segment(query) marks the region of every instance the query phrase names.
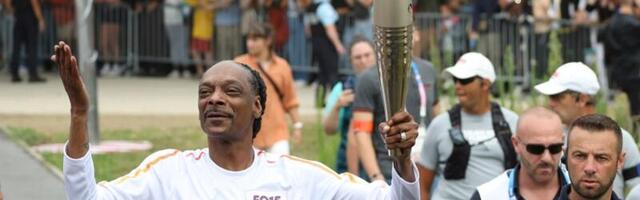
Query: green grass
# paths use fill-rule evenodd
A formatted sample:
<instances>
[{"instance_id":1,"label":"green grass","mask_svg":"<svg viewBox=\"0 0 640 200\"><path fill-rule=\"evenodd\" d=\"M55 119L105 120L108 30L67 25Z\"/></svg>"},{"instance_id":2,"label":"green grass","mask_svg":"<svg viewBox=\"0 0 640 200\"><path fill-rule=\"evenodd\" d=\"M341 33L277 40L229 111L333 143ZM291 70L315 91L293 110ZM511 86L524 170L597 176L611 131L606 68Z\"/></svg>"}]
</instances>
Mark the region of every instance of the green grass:
<instances>
[{"instance_id":1,"label":"green grass","mask_svg":"<svg viewBox=\"0 0 640 200\"><path fill-rule=\"evenodd\" d=\"M128 173L140 164L147 156L156 151L169 148L174 148L184 150L201 148L206 147L206 137L198 127L184 127L167 129L147 128L136 130L123 129L119 130L103 130L100 137L104 140L127 140L138 141L145 140L150 141L153 145L152 150L127 153L113 153L98 155L93 155L96 177L96 181L113 180ZM305 120L307 125L303 130L303 142L299 145L293 145L291 151L293 155L307 159L317 160L332 168L335 166L335 158L339 137L338 135L332 136L326 136L322 130L322 127L318 119ZM49 134L42 133L30 128L18 127L9 127L9 135L12 139L24 141L27 145L32 146L48 143L62 143L66 141L68 133L64 132ZM42 157L49 163L61 170L62 168L62 154L58 153L42 153Z\"/></svg>"},{"instance_id":2,"label":"green grass","mask_svg":"<svg viewBox=\"0 0 640 200\"><path fill-rule=\"evenodd\" d=\"M631 133L638 142L638 135L636 135L632 132L632 121L630 117L628 100L625 94L617 94L612 104L608 104L608 108L607 112L602 114L606 114L616 121L620 126L620 127L625 129Z\"/></svg>"},{"instance_id":3,"label":"green grass","mask_svg":"<svg viewBox=\"0 0 640 200\"><path fill-rule=\"evenodd\" d=\"M307 122L308 125L304 127L303 136L303 140L302 144L293 146L291 151L293 155L299 156L307 159L316 160L323 163L328 166L335 169L336 154L340 140L339 134L329 136L324 133L323 128L321 122L321 117L319 113L316 117L315 121L311 123Z\"/></svg>"}]
</instances>

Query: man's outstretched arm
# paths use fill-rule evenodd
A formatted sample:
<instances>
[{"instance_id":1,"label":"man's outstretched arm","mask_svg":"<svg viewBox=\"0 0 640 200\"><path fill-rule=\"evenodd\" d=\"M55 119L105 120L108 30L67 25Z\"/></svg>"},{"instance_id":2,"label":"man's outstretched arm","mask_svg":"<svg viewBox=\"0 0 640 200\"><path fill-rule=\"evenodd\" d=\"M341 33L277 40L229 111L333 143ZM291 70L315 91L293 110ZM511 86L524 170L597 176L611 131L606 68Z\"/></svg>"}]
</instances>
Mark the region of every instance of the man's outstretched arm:
<instances>
[{"instance_id":1,"label":"man's outstretched arm","mask_svg":"<svg viewBox=\"0 0 640 200\"><path fill-rule=\"evenodd\" d=\"M71 108L70 112L71 120L69 138L66 150L65 150L69 157L76 159L82 157L89 151L89 140L87 130L87 115L89 104L89 99L81 76L79 71L76 57L73 54L70 47L63 42L60 42L54 46L54 54L50 59L57 64L60 77L69 99Z\"/></svg>"},{"instance_id":2,"label":"man's outstretched arm","mask_svg":"<svg viewBox=\"0 0 640 200\"><path fill-rule=\"evenodd\" d=\"M357 145L357 149L358 155L366 172L368 175L370 180L373 181L380 180L384 182L385 178L379 167L372 141L371 136L373 134L373 113L366 111L354 111L352 121L352 126L354 130L354 134Z\"/></svg>"},{"instance_id":3,"label":"man's outstretched arm","mask_svg":"<svg viewBox=\"0 0 640 200\"><path fill-rule=\"evenodd\" d=\"M103 184L98 188L95 178L93 162L89 150L89 138L87 130L87 115L89 103L89 99L77 65L77 59L73 55L70 47L63 42L59 42L54 48L55 54L51 58L58 66L59 73L70 102L71 108L71 118L70 133L68 142L65 146L63 165L64 181L68 199L149 199L153 197L161 199L166 198L163 193L165 190L160 183L158 174L167 174L161 169L160 165L172 164L164 159L163 163L155 162L161 158L169 158L179 154L178 150L167 150L159 151L146 158L141 165L130 173L114 181ZM150 169L151 163L155 164Z\"/></svg>"}]
</instances>

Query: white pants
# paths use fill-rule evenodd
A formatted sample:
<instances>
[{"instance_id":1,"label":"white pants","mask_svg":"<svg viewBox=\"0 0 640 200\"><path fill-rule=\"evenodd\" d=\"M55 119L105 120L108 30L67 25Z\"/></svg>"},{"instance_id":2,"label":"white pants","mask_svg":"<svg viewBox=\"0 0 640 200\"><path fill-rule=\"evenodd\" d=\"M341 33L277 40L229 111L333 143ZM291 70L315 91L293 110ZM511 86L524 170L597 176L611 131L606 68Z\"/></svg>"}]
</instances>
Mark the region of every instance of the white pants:
<instances>
[{"instance_id":1,"label":"white pants","mask_svg":"<svg viewBox=\"0 0 640 200\"><path fill-rule=\"evenodd\" d=\"M280 140L282 141L275 142L271 147L266 150L267 152L276 154L289 155L290 153L290 148L288 140Z\"/></svg>"}]
</instances>

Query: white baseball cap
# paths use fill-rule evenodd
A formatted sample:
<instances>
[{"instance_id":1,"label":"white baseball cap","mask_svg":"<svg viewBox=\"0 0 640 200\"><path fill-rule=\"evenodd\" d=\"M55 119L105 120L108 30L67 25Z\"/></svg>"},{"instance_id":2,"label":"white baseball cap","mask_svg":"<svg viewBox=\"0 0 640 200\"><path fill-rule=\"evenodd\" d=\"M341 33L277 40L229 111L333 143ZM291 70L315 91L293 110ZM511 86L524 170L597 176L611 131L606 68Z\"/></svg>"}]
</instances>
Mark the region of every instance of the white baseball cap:
<instances>
[{"instance_id":1,"label":"white baseball cap","mask_svg":"<svg viewBox=\"0 0 640 200\"><path fill-rule=\"evenodd\" d=\"M456 78L461 79L465 79L470 78L475 76L479 76L483 78L488 80L493 83L495 80L496 76L493 65L489 59L480 53L474 52L469 52L461 56L455 65L446 69L446 71Z\"/></svg>"},{"instance_id":2,"label":"white baseball cap","mask_svg":"<svg viewBox=\"0 0 640 200\"><path fill-rule=\"evenodd\" d=\"M547 95L554 95L568 90L591 95L595 95L600 88L598 79L595 73L586 65L580 62L571 62L562 65L557 69L548 81L535 86L535 89L541 93Z\"/></svg>"}]
</instances>

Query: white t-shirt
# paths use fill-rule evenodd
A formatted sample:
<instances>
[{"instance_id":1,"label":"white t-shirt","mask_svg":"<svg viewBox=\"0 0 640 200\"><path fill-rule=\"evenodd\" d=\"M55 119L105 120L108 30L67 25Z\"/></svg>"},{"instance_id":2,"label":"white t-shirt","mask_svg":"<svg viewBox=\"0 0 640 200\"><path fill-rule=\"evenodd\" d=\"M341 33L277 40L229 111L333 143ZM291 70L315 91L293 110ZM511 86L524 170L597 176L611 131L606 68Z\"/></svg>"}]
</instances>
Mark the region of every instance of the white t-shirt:
<instances>
[{"instance_id":1,"label":"white t-shirt","mask_svg":"<svg viewBox=\"0 0 640 200\"><path fill-rule=\"evenodd\" d=\"M636 168L637 165L640 165L640 153L633 137L629 132L622 128L622 135L623 149L622 149L625 153L625 161L622 169ZM625 181L622 174L622 170L619 169L614 180L613 189L619 197L623 197L624 195L625 188L630 190L636 186L640 183L640 178L636 177Z\"/></svg>"},{"instance_id":2,"label":"white t-shirt","mask_svg":"<svg viewBox=\"0 0 640 200\"><path fill-rule=\"evenodd\" d=\"M137 200L148 199L246 199L251 200L330 199L396 199L400 200L419 199L419 184L415 181L411 183L405 181L393 170L392 187L381 181L371 183L367 183L355 176L350 174L339 175L321 163L290 156L272 154L256 150L254 162L246 169L242 171L229 171L218 166L210 159L208 148L198 150L184 151L170 149L159 151L146 158L141 165L128 174L113 181L95 184L93 161L90 152L80 159L72 159L65 153L64 157L63 168L65 188L69 199L133 199ZM414 174L418 174L417 169L414 165Z\"/></svg>"},{"instance_id":3,"label":"white t-shirt","mask_svg":"<svg viewBox=\"0 0 640 200\"><path fill-rule=\"evenodd\" d=\"M164 6L163 10L164 18L165 25L182 25L183 23L183 11L184 13L183 8L187 8L180 5L184 2L181 1L183 0L165 0L164 2Z\"/></svg>"},{"instance_id":4,"label":"white t-shirt","mask_svg":"<svg viewBox=\"0 0 640 200\"><path fill-rule=\"evenodd\" d=\"M640 186L636 186L631 189L626 197L626 199L630 199L631 200L636 199L640 199ZM618 195L621 196L623 195Z\"/></svg>"}]
</instances>

